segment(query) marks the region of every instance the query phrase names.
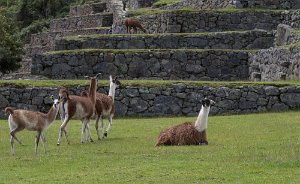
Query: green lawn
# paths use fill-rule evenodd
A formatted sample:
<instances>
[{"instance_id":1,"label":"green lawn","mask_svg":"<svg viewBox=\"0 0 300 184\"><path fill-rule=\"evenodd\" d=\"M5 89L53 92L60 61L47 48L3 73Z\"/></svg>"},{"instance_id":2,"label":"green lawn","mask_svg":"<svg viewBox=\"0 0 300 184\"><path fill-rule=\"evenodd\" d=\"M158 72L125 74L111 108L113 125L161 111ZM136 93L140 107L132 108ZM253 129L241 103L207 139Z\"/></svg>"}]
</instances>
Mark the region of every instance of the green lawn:
<instances>
[{"instance_id":1,"label":"green lawn","mask_svg":"<svg viewBox=\"0 0 300 184\"><path fill-rule=\"evenodd\" d=\"M11 157L9 138L9 131L6 119L0 121L0 183L123 183L229 183L300 183L300 112L295 112L224 116L210 116L209 121L208 138L209 146L154 147L159 132L165 128L186 121L194 121L197 117L151 118L116 118L108 138L109 139L81 144L80 139L81 123L76 120L70 122L68 127L71 144L67 145L64 136L60 146L56 146L57 139L60 122L56 121L45 134L47 142L47 154L43 153L42 144L40 144L38 156L34 155L34 132L24 131L16 135L23 141L25 147L15 143L15 156ZM93 138L96 139L96 134L94 128L94 120L91 124Z\"/></svg>"}]
</instances>

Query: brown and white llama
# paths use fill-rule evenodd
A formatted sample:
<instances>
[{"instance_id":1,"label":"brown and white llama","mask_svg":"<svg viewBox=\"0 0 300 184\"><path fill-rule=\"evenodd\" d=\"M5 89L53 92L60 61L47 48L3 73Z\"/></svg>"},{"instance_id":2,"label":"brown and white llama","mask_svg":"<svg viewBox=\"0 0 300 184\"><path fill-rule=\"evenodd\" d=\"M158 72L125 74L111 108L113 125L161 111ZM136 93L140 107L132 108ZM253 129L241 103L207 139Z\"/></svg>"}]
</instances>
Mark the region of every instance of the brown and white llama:
<instances>
[{"instance_id":1,"label":"brown and white llama","mask_svg":"<svg viewBox=\"0 0 300 184\"><path fill-rule=\"evenodd\" d=\"M82 122L81 142L84 143L84 131L87 130L87 139L89 139L89 141L93 142L93 141L90 130L89 125L90 118L93 116L95 110L96 94L97 82L97 78L99 74L97 74L97 75L93 77L89 77L90 81L89 92L87 96L83 96L69 95L69 94L68 90L64 88L60 89L59 93L59 97L62 101L61 105L60 106L60 113L62 121L59 134L58 141L57 145L60 145L61 141L62 134L64 133L65 136L68 144L70 144L70 142L67 135L66 127L70 119L72 119L79 118Z\"/></svg>"},{"instance_id":2,"label":"brown and white llama","mask_svg":"<svg viewBox=\"0 0 300 184\"><path fill-rule=\"evenodd\" d=\"M186 122L182 124L169 128L168 128L161 132L159 136L157 141L156 146L167 145L208 145L207 136L206 129L207 131L208 116L210 109L211 106L215 104L215 102L207 98L205 98L205 99L201 101L202 107L200 111L197 119L195 123L190 122Z\"/></svg>"},{"instance_id":3,"label":"brown and white llama","mask_svg":"<svg viewBox=\"0 0 300 184\"><path fill-rule=\"evenodd\" d=\"M46 152L46 146L45 141L44 132L51 124L55 119L57 115L59 108L59 103L58 99L54 99L53 105L50 109L47 114L46 114L39 112L34 111L17 109L17 110L11 107L6 107L4 112L8 112L10 114L8 118L8 123L9 123L11 139L10 138L11 146L11 151L13 156L14 154L14 140L18 141L22 146L22 144L18 139L15 134L25 129L32 131L36 131L35 148L35 152L37 155L37 151L40 138L41 138L43 145L45 154Z\"/></svg>"},{"instance_id":4,"label":"brown and white llama","mask_svg":"<svg viewBox=\"0 0 300 184\"><path fill-rule=\"evenodd\" d=\"M137 33L137 28L138 28L145 33L146 33L146 31L137 19L132 18L128 18L126 19L124 25L125 23L127 33L130 33L131 35L131 29L133 29L135 34Z\"/></svg>"},{"instance_id":5,"label":"brown and white llama","mask_svg":"<svg viewBox=\"0 0 300 184\"><path fill-rule=\"evenodd\" d=\"M110 85L109 94L107 95L100 93L96 93L96 105L95 103L96 122L95 127L97 132L98 140L100 140L100 136L98 128L99 128L98 124L100 119L100 126L102 130L102 138L108 137L107 136L109 131L112 125L112 119L114 115L115 111L115 103L114 105L115 92L116 88L121 85L120 81L119 81L116 76L113 80L112 76L110 76ZM103 116L108 116L108 119L109 123L107 128L105 132L104 133L104 129ZM87 96L87 92L85 91L80 94L83 96Z\"/></svg>"}]
</instances>

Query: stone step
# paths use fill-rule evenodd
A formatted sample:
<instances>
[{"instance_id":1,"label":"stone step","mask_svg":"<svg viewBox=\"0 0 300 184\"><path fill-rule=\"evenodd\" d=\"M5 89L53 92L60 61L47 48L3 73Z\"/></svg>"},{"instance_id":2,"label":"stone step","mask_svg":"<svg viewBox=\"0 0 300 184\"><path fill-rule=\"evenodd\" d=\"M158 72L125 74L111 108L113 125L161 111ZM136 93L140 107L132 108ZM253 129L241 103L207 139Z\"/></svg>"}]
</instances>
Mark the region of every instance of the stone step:
<instances>
[{"instance_id":1,"label":"stone step","mask_svg":"<svg viewBox=\"0 0 300 184\"><path fill-rule=\"evenodd\" d=\"M93 14L105 12L107 11L107 4L104 2L99 2L101 3L96 3L86 4L78 6L74 6L70 7L69 16L72 17L83 16Z\"/></svg>"},{"instance_id":2,"label":"stone step","mask_svg":"<svg viewBox=\"0 0 300 184\"><path fill-rule=\"evenodd\" d=\"M177 10L156 12L152 14L140 15L137 17L148 33L175 33L210 32L230 31L237 30L249 30L256 29L275 30L278 24L282 23L290 25L295 28L300 26L300 15L298 10L266 10L232 9L222 9L220 10L212 10L190 11ZM116 30L113 30L114 33L124 32L124 29L118 32L118 26L124 26L122 21L116 23ZM128 16L133 16L136 14L128 14Z\"/></svg>"},{"instance_id":3,"label":"stone step","mask_svg":"<svg viewBox=\"0 0 300 184\"><path fill-rule=\"evenodd\" d=\"M110 27L96 27L92 28L77 29L71 30L66 30L62 32L45 32L34 34L31 35L31 40L30 44L33 46L42 46L49 45L54 45L54 40L57 39L61 38L65 36L75 36L82 35L101 34L107 34L110 29Z\"/></svg>"},{"instance_id":4,"label":"stone step","mask_svg":"<svg viewBox=\"0 0 300 184\"><path fill-rule=\"evenodd\" d=\"M42 54L40 53L48 52L54 50L54 49L53 45L48 44L50 45L36 46L31 46L30 44L26 44L23 48L26 57L31 57L37 54Z\"/></svg>"},{"instance_id":5,"label":"stone step","mask_svg":"<svg viewBox=\"0 0 300 184\"><path fill-rule=\"evenodd\" d=\"M113 14L108 12L109 13L100 13L78 17L72 17L57 19L52 20L50 24L50 32L61 32L65 30L71 30L88 28L99 27L111 27L113 23Z\"/></svg>"},{"instance_id":6,"label":"stone step","mask_svg":"<svg viewBox=\"0 0 300 184\"><path fill-rule=\"evenodd\" d=\"M254 52L247 50L231 50L209 49L166 49L160 50L138 49L116 50L87 49L87 50L82 49L80 50L73 50L53 52L43 54L34 56L33 59L31 71L33 75L43 75L49 78L56 79L72 79L81 78L88 74L97 73L101 73L105 76L113 74L117 75L124 79L175 79L198 80L245 80L249 79L248 64L249 53Z\"/></svg>"},{"instance_id":7,"label":"stone step","mask_svg":"<svg viewBox=\"0 0 300 184\"><path fill-rule=\"evenodd\" d=\"M70 37L66 37L55 42L55 50L65 50L88 49L92 48L95 49L175 49L186 48L190 49L194 48L201 49L262 49L272 47L274 44L274 33L261 30L252 30L250 31L241 31L206 33L176 33L168 34L170 33L158 34L139 34L131 35L127 34L123 35L94 35Z\"/></svg>"}]
</instances>

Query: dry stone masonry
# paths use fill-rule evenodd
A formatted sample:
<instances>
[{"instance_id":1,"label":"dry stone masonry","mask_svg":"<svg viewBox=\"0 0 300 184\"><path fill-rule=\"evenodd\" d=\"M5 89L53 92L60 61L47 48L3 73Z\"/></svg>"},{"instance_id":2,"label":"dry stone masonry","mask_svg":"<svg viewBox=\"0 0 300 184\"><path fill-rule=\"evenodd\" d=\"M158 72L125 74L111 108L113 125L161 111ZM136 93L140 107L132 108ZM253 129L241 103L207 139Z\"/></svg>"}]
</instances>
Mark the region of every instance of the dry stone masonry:
<instances>
[{"instance_id":1,"label":"dry stone masonry","mask_svg":"<svg viewBox=\"0 0 300 184\"><path fill-rule=\"evenodd\" d=\"M38 55L33 61L32 73L36 75L43 75L53 79L75 79L81 78L86 75L100 72L106 76L110 74L117 75L124 79L174 79L197 80L246 80L249 78L248 73L248 52L242 51L218 50L166 50L154 51L148 50L140 51L136 50L130 51L122 50L114 52L110 52L98 50L83 51L77 50L80 52L73 52Z\"/></svg>"},{"instance_id":2,"label":"dry stone masonry","mask_svg":"<svg viewBox=\"0 0 300 184\"><path fill-rule=\"evenodd\" d=\"M128 86L117 89L115 101L116 105L116 116L126 116L135 115L147 116L170 115L197 115L202 105L198 101L206 97L217 101L216 106L212 107L210 114L247 113L253 113L271 111L283 111L300 107L300 86L277 87L275 86L241 86L236 88L220 87L215 88L206 86L192 86L184 84L173 84L175 85L156 87L140 87ZM48 97L51 95L57 96L58 92L58 88L10 88L2 87L0 90L0 108L2 109L7 106L13 106L17 108L26 109L37 110L45 112L51 107L51 101ZM68 89L74 94L79 95L80 91L85 90L84 86ZM108 93L108 87L101 87L96 90L106 94ZM0 117L3 118L8 116L1 110Z\"/></svg>"}]
</instances>

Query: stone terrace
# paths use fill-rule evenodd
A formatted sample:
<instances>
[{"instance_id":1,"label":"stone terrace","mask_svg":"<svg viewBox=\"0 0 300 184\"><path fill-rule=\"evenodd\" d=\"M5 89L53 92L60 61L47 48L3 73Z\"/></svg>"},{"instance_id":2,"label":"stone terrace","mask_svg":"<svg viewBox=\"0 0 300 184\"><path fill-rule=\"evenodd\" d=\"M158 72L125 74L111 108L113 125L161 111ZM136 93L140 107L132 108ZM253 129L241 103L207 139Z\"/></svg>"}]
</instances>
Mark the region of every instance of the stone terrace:
<instances>
[{"instance_id":1,"label":"stone terrace","mask_svg":"<svg viewBox=\"0 0 300 184\"><path fill-rule=\"evenodd\" d=\"M213 99L218 103L211 112L216 114L229 113L241 113L285 110L300 107L298 101L293 103L293 96L299 96L299 87L293 87L281 88L272 86L254 87L241 86L237 89L230 89L225 87L215 88L205 86L197 87L186 86L186 80L202 80L225 81L249 80L254 72L270 76L278 77L277 73L270 73L266 65L282 65L283 70L290 67L290 63L284 60L294 59L294 65L298 64L296 57L290 57L285 54L295 54L299 50L291 50L282 47L274 57L270 57L271 54L265 54L263 49L274 46L274 34L278 24L284 23L294 28L300 28L300 12L296 10L260 10L238 9L224 9L220 10L202 10L192 11L188 10L162 11L158 13L141 15L137 17L146 29L148 34L128 35L123 34L80 36L69 37L56 40L55 47L57 51L36 55L33 59L32 74L43 75L53 79L81 79L84 75L103 72L103 78L107 79L108 75L118 75L121 79L162 79L166 80L181 79L183 84L175 87L160 86L155 88L139 86L135 87L127 87L118 90L116 99L117 113L123 115L189 115L196 114L199 110L199 104L195 102L205 96ZM123 19L113 23L113 33L124 33ZM74 10L74 16L81 11L83 16L90 16L88 12L93 10L84 7ZM274 62L278 57L284 58L283 62ZM123 28L114 30L118 25ZM293 67L297 73L299 67ZM129 12L128 16L134 15ZM299 39L295 36L294 40ZM264 69L268 71L259 71Z\"/></svg>"},{"instance_id":2,"label":"stone terrace","mask_svg":"<svg viewBox=\"0 0 300 184\"><path fill-rule=\"evenodd\" d=\"M97 3L93 3L80 6L75 6L70 8L69 17L58 19L52 20L50 24L50 28L49 32L45 32L31 35L31 40L30 44L26 44L24 48L25 52L25 57L27 64L27 66L31 64L31 57L37 54L49 51L54 50L54 41L64 36L86 35L93 34L107 34L113 23L113 13L109 12L106 2L101 2Z\"/></svg>"},{"instance_id":3,"label":"stone terrace","mask_svg":"<svg viewBox=\"0 0 300 184\"><path fill-rule=\"evenodd\" d=\"M168 33L164 34L134 35L127 35L129 34L115 36L113 35L94 35L88 36L66 37L55 42L55 50L65 50L88 49L162 49L178 49L182 48L191 49L259 49L268 48L274 45L274 33L261 30L252 30L250 31L223 32L209 33Z\"/></svg>"}]
</instances>

